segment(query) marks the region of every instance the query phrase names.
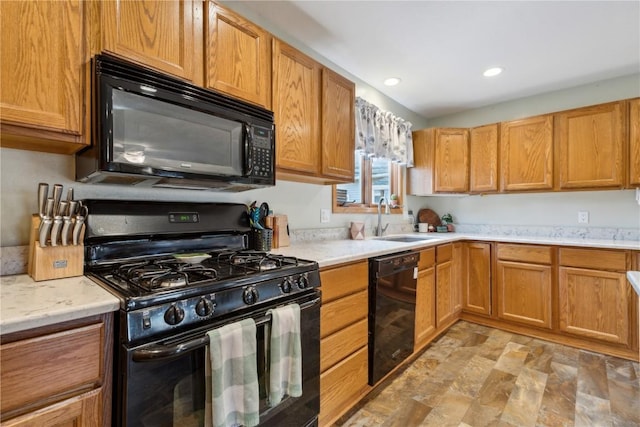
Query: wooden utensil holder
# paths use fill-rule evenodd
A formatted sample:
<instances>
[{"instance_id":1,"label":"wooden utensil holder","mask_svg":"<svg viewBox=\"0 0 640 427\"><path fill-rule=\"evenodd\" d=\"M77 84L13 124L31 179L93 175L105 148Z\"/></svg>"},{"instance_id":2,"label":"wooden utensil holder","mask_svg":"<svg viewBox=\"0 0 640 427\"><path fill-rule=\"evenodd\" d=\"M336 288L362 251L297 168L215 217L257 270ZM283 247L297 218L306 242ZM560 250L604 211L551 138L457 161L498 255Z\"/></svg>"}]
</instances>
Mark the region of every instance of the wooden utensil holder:
<instances>
[{"instance_id":1,"label":"wooden utensil holder","mask_svg":"<svg viewBox=\"0 0 640 427\"><path fill-rule=\"evenodd\" d=\"M39 281L79 276L83 275L84 259L84 247L82 244L65 246L51 246L41 247L38 240L38 230L41 220L38 214L34 214L31 221L30 242L28 264L28 275L35 281Z\"/></svg>"}]
</instances>

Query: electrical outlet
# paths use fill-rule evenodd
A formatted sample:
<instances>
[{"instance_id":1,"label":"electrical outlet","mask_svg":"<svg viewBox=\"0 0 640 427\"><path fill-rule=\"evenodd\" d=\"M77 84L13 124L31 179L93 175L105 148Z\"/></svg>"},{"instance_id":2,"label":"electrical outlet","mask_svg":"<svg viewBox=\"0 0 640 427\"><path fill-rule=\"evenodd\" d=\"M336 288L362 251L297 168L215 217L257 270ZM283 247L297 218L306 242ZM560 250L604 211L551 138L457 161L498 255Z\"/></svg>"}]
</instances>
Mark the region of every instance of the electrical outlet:
<instances>
[{"instance_id":1,"label":"electrical outlet","mask_svg":"<svg viewBox=\"0 0 640 427\"><path fill-rule=\"evenodd\" d=\"M587 211L579 211L578 214L578 223L585 224L589 223L589 212Z\"/></svg>"},{"instance_id":2,"label":"electrical outlet","mask_svg":"<svg viewBox=\"0 0 640 427\"><path fill-rule=\"evenodd\" d=\"M322 223L326 223L330 222L331 211L328 209L321 209L320 214L320 222Z\"/></svg>"}]
</instances>

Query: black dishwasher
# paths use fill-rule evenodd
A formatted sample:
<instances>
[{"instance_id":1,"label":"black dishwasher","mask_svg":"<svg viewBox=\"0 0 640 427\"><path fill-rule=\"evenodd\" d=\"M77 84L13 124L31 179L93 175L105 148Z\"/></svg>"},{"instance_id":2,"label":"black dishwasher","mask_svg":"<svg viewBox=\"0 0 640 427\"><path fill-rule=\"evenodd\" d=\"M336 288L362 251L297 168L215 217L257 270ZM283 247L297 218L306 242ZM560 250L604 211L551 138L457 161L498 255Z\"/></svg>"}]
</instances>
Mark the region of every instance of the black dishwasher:
<instances>
[{"instance_id":1,"label":"black dishwasher","mask_svg":"<svg viewBox=\"0 0 640 427\"><path fill-rule=\"evenodd\" d=\"M395 367L407 358L413 351L414 341L417 265L419 258L419 253L413 252L403 252L369 259L369 384L374 385Z\"/></svg>"}]
</instances>

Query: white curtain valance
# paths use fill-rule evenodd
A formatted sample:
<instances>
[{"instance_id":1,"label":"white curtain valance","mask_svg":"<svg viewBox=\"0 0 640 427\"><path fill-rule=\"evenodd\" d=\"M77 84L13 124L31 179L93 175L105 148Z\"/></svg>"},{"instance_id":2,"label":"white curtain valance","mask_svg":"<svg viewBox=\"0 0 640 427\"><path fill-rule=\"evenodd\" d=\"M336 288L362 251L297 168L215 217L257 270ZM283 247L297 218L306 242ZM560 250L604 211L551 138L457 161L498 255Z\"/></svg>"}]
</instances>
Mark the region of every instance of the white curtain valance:
<instances>
[{"instance_id":1,"label":"white curtain valance","mask_svg":"<svg viewBox=\"0 0 640 427\"><path fill-rule=\"evenodd\" d=\"M407 167L413 167L413 147L411 131L412 124L388 112L382 110L357 96L355 103L356 109L356 149L363 150L365 154L376 157L384 158L407 165Z\"/></svg>"}]
</instances>

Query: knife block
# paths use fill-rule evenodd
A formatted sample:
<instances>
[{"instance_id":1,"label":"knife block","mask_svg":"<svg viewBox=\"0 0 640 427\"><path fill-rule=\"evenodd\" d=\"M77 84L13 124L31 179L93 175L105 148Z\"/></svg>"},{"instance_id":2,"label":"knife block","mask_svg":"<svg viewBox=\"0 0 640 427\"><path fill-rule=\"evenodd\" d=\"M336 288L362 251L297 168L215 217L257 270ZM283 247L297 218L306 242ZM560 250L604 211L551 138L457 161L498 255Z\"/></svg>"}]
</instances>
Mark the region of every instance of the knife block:
<instances>
[{"instance_id":1,"label":"knife block","mask_svg":"<svg viewBox=\"0 0 640 427\"><path fill-rule=\"evenodd\" d=\"M83 244L66 246L53 246L41 247L38 240L38 229L41 221L39 215L33 214L31 224L28 263L28 275L35 281L39 281L79 276L83 275L84 259L84 248Z\"/></svg>"}]
</instances>

